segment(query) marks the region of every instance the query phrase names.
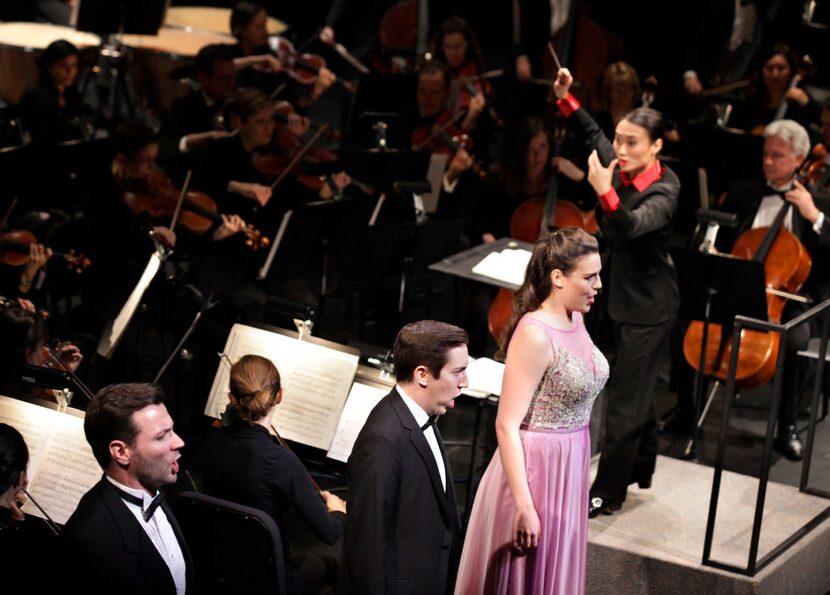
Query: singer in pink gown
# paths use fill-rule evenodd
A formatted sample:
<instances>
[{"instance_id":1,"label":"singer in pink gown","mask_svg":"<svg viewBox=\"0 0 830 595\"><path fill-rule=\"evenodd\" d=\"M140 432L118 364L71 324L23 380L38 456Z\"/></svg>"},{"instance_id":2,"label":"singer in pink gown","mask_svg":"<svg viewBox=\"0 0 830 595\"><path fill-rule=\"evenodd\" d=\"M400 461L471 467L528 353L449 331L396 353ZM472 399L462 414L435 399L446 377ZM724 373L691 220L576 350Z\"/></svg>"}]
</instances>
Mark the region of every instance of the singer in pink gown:
<instances>
[{"instance_id":1,"label":"singer in pink gown","mask_svg":"<svg viewBox=\"0 0 830 595\"><path fill-rule=\"evenodd\" d=\"M496 425L499 445L479 485L467 531L455 591L456 595L495 594L584 594L587 551L590 455L589 421L593 402L608 378L608 363L588 335L582 320L601 285L599 278L600 263L594 238L576 228L565 228L540 241L534 250L523 287L515 294L513 330L509 332L505 376Z\"/></svg>"}]
</instances>

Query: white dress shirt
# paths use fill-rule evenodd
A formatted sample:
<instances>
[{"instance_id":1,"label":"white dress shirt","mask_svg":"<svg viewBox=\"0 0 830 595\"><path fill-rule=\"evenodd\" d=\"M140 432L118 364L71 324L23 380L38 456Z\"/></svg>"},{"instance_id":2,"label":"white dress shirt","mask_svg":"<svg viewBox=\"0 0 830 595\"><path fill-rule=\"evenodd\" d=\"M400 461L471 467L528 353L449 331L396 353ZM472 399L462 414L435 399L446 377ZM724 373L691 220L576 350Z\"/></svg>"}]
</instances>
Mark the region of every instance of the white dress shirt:
<instances>
[{"instance_id":1,"label":"white dress shirt","mask_svg":"<svg viewBox=\"0 0 830 595\"><path fill-rule=\"evenodd\" d=\"M142 490L128 487L107 476L107 480L122 491L142 499L143 507L123 499L122 501L128 509L135 517L138 523L144 530L169 568L176 587L177 595L184 595L186 591L186 564L183 553L170 523L163 509L159 506L149 521L144 521L143 510L148 508L155 497Z\"/></svg>"},{"instance_id":2,"label":"white dress shirt","mask_svg":"<svg viewBox=\"0 0 830 595\"><path fill-rule=\"evenodd\" d=\"M439 473L444 490L446 493L446 471L443 459L434 430L432 425L423 431L425 437L434 457ZM427 412L410 397L406 394L400 384L395 387L415 419L416 422L420 428L429 420L429 416Z\"/></svg>"}]
</instances>

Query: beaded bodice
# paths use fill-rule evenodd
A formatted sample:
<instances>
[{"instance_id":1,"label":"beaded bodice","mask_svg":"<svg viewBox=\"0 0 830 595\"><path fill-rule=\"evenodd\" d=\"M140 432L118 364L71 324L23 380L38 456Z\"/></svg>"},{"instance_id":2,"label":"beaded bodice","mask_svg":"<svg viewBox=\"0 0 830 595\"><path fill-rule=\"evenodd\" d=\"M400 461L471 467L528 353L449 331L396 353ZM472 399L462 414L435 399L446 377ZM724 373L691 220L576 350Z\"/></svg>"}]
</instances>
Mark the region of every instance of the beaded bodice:
<instances>
[{"instance_id":1,"label":"beaded bodice","mask_svg":"<svg viewBox=\"0 0 830 595\"><path fill-rule=\"evenodd\" d=\"M539 431L575 430L589 424L593 402L608 379L609 367L606 359L591 341L580 316L574 328L569 330L556 329L535 318L525 316L520 322L518 328L530 323L546 331L550 339L553 352L553 359L536 388L521 428Z\"/></svg>"}]
</instances>

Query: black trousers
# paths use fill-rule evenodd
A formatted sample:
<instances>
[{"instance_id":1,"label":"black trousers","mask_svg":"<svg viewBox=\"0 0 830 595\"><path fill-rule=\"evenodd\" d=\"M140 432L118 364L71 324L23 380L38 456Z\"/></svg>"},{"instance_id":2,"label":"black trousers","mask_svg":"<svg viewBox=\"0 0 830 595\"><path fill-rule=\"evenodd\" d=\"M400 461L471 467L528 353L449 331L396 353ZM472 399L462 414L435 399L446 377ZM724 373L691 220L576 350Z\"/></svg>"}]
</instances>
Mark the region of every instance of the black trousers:
<instances>
[{"instance_id":1,"label":"black trousers","mask_svg":"<svg viewBox=\"0 0 830 595\"><path fill-rule=\"evenodd\" d=\"M637 325L616 323L615 328L617 353L606 390L607 401L606 432L597 475L591 490L591 497L602 497L606 502L621 503L625 500L628 485L635 482L649 480L654 472L657 452L657 438L654 391L661 359L660 354L665 351L674 322L674 318L656 325Z\"/></svg>"}]
</instances>

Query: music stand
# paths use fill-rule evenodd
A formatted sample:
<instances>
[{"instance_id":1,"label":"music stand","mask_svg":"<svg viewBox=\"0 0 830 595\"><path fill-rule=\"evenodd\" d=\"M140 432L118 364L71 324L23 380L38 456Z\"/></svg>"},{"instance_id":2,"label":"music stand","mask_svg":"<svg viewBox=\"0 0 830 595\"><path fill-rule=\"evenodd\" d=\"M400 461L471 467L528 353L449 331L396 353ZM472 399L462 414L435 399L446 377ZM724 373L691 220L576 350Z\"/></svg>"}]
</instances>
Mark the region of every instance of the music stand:
<instances>
[{"instance_id":1,"label":"music stand","mask_svg":"<svg viewBox=\"0 0 830 595\"><path fill-rule=\"evenodd\" d=\"M397 114L401 106L412 104L416 96L417 79L416 75L392 74L379 74L373 73L361 77L357 83L357 87L350 105L345 133L345 137L351 141L372 136L371 123L360 117L364 112L383 112Z\"/></svg>"},{"instance_id":2,"label":"music stand","mask_svg":"<svg viewBox=\"0 0 830 595\"><path fill-rule=\"evenodd\" d=\"M701 342L701 354L695 375L694 390L697 420L693 434L685 450L686 456L693 456L695 446L699 439L699 433L715 391L711 393L704 407L706 347L710 323L722 324L722 338L726 341L737 314L762 320L767 319L766 286L763 262L710 254L686 248L672 248L671 255L676 267L681 301L680 315L686 320L703 321L703 332Z\"/></svg>"},{"instance_id":3,"label":"music stand","mask_svg":"<svg viewBox=\"0 0 830 595\"><path fill-rule=\"evenodd\" d=\"M101 120L108 120L118 118L121 102L125 104L129 117L135 117L135 105L132 99L126 78L128 59L127 50L117 41L116 34L129 34L156 35L163 23L170 0L81 0L78 9L76 27L78 31L89 31L101 36L102 42L99 52L101 57L97 66L88 73L80 95L84 97L93 78L104 77L105 83L97 83L97 112ZM107 105L109 113L104 112Z\"/></svg>"},{"instance_id":4,"label":"music stand","mask_svg":"<svg viewBox=\"0 0 830 595\"><path fill-rule=\"evenodd\" d=\"M370 207L365 201L346 199L335 201L321 201L305 204L285 212L265 262L259 271L258 278L261 282L267 279L277 281L319 274L321 279L321 295L325 295L330 271L330 260L333 247L344 245L340 238L344 234L353 234L362 229L369 217Z\"/></svg>"}]
</instances>

